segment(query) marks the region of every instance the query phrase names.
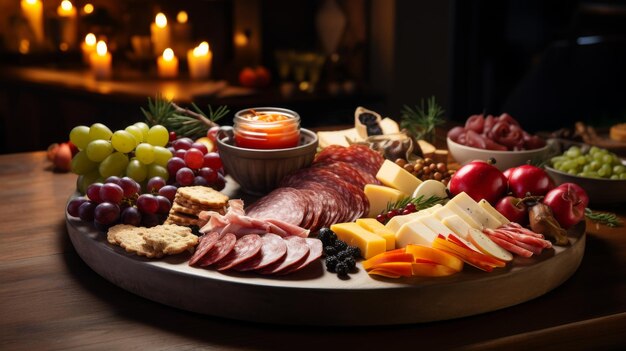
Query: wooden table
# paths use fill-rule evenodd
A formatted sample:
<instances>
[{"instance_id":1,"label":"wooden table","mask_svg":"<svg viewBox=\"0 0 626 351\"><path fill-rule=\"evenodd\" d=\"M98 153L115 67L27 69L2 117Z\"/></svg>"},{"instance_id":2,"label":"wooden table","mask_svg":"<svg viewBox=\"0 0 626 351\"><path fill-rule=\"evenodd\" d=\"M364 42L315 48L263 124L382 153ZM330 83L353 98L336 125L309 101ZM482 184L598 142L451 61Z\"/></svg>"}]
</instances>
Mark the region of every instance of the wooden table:
<instances>
[{"instance_id":1,"label":"wooden table","mask_svg":"<svg viewBox=\"0 0 626 351\"><path fill-rule=\"evenodd\" d=\"M80 259L70 242L65 228L64 211L65 202L74 189L76 175L52 173L44 152L1 155L0 158L0 306L0 350L93 349L192 349L205 348L228 349L334 349L338 348L399 349L404 346L416 349L553 349L584 350L617 349L626 347L626 229L588 226L587 250L579 270L562 286L535 300L502 310L462 319L415 325L349 328L293 327L254 324L190 313L161 305L126 292L97 275ZM624 220L625 209L614 208ZM312 305L316 301L301 301Z\"/></svg>"}]
</instances>

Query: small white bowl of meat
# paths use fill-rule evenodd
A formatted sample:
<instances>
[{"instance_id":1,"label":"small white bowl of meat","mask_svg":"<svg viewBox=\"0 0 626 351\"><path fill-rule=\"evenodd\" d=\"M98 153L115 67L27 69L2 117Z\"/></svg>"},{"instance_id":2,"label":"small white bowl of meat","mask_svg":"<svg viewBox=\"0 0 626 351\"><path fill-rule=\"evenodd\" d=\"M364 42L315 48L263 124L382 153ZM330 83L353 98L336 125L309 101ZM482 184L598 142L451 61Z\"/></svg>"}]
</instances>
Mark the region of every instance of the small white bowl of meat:
<instances>
[{"instance_id":1,"label":"small white bowl of meat","mask_svg":"<svg viewBox=\"0 0 626 351\"><path fill-rule=\"evenodd\" d=\"M551 149L548 143L539 137L528 133L522 129L517 121L506 112L497 117L490 115L474 115L468 118L464 126L454 127L447 133L447 146L452 157L462 165L475 160L487 160L491 158L495 159L495 166L502 171L531 162L535 164L545 162Z\"/></svg>"}]
</instances>

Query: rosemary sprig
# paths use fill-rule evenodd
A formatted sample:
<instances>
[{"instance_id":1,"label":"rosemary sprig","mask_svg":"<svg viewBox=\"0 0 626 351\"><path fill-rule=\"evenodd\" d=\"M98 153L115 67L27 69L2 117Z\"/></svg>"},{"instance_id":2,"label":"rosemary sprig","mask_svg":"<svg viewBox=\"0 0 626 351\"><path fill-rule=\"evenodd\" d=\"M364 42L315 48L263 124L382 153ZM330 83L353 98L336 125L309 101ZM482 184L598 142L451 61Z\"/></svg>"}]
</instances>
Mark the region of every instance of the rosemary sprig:
<instances>
[{"instance_id":1,"label":"rosemary sprig","mask_svg":"<svg viewBox=\"0 0 626 351\"><path fill-rule=\"evenodd\" d=\"M387 204L386 212L396 209L400 209L406 207L410 203L415 205L416 210L419 210L431 207L446 200L448 198L444 198L435 196L431 196L426 199L425 200L423 195L419 195L421 196L415 198L409 197L404 198L396 202L392 203L391 202Z\"/></svg>"},{"instance_id":2,"label":"rosemary sprig","mask_svg":"<svg viewBox=\"0 0 626 351\"><path fill-rule=\"evenodd\" d=\"M623 225L622 221L613 213L605 212L600 212L594 211L589 208L585 208L585 216L591 220L605 225L609 227L617 227Z\"/></svg>"},{"instance_id":3,"label":"rosemary sprig","mask_svg":"<svg viewBox=\"0 0 626 351\"><path fill-rule=\"evenodd\" d=\"M424 100L421 99L420 106L415 105L413 109L405 104L401 113L401 127L406 129L417 139L423 139L432 143L435 138L435 128L445 122L443 108L436 103L434 96L427 100L426 107Z\"/></svg>"}]
</instances>

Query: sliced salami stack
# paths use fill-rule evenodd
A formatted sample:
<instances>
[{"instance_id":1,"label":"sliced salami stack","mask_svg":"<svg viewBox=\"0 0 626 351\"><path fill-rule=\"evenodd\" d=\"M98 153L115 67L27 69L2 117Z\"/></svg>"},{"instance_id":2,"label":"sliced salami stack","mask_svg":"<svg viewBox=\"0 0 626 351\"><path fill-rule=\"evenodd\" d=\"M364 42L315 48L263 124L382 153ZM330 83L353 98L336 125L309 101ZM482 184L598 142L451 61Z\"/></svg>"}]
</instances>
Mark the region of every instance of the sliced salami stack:
<instances>
[{"instance_id":1,"label":"sliced salami stack","mask_svg":"<svg viewBox=\"0 0 626 351\"><path fill-rule=\"evenodd\" d=\"M281 186L251 205L246 212L248 216L261 219L276 219L315 231L323 227L327 227L335 223L353 221L368 213L369 209L369 203L363 191L365 184L380 184L375 176L384 161L383 157L377 152L364 145L352 145L348 147L332 145L319 152L310 168L301 169L285 177L281 182Z\"/></svg>"}]
</instances>

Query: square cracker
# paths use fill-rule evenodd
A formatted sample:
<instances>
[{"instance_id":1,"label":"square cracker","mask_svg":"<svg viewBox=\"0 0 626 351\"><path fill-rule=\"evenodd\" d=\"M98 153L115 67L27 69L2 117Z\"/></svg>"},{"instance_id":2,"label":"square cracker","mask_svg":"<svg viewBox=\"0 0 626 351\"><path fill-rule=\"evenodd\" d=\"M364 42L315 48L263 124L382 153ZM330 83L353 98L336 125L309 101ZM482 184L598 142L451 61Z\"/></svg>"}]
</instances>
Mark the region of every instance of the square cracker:
<instances>
[{"instance_id":1,"label":"square cracker","mask_svg":"<svg viewBox=\"0 0 626 351\"><path fill-rule=\"evenodd\" d=\"M178 254L191 249L197 245L198 241L198 237L193 234L190 228L176 225L162 225L151 228L144 236L145 245L152 248L153 250L161 252L164 254L171 255Z\"/></svg>"},{"instance_id":2,"label":"square cracker","mask_svg":"<svg viewBox=\"0 0 626 351\"><path fill-rule=\"evenodd\" d=\"M226 205L229 199L229 197L209 187L203 186L189 186L187 187L182 187L178 188L177 193L181 197L192 202L212 207L222 207Z\"/></svg>"}]
</instances>

